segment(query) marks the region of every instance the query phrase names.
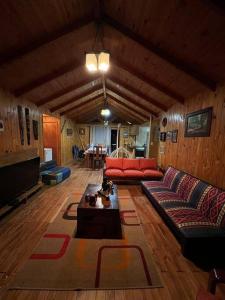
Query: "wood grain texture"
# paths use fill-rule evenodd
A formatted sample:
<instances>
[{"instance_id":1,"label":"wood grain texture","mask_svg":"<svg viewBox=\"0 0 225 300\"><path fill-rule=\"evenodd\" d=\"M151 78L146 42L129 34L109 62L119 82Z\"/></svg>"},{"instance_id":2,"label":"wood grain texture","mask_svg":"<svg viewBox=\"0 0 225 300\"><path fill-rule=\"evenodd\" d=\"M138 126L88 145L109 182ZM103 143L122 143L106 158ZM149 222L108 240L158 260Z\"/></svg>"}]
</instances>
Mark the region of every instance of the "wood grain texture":
<instances>
[{"instance_id":1,"label":"wood grain texture","mask_svg":"<svg viewBox=\"0 0 225 300\"><path fill-rule=\"evenodd\" d=\"M4 120L4 131L0 133L0 154L4 154L12 152L19 152L30 149L35 148L37 153L42 156L42 151L43 147L42 142L42 132L41 111L37 109L35 105L22 99L19 100L13 97L13 96L2 91L0 91L0 120ZM22 105L23 115L24 134L25 140L24 145L21 145L20 137L18 116L17 109L17 105ZM28 145L26 136L25 113L25 108L29 108L30 112L30 125L31 123L30 132L30 145ZM38 141L34 139L32 123L32 120L38 120L38 129L39 136Z\"/></svg>"},{"instance_id":2,"label":"wood grain texture","mask_svg":"<svg viewBox=\"0 0 225 300\"><path fill-rule=\"evenodd\" d=\"M165 154L159 154L159 160L162 167L167 167L169 164L192 174L197 177L225 189L225 154L224 156L225 143L225 85L221 85L215 92L207 92L201 93L185 102L185 105L175 105L166 113L161 116L161 119L166 116L168 120L166 128L161 127L161 131L169 131L174 129L178 129L178 143L173 143L170 141L160 142L160 147L165 146ZM185 119L185 114L196 111L211 106L213 107L213 116L210 137L184 137Z\"/></svg>"},{"instance_id":3,"label":"wood grain texture","mask_svg":"<svg viewBox=\"0 0 225 300\"><path fill-rule=\"evenodd\" d=\"M2 288L0 294L0 298L6 300L34 299L39 300L45 299L52 300L60 299L73 300L83 299L88 300L112 299L121 300L184 300L195 300L198 289L207 287L208 273L204 272L182 256L179 244L141 191L140 186L128 186L120 185L118 190L120 194L127 193L127 188L136 206L137 211L143 227L144 232L147 242L152 250L155 261L163 283L164 288L147 289L110 290L74 291L15 290L9 291L6 290L8 284L13 278L15 274L29 257L48 226L59 211L62 205L69 195L84 192L87 183L101 183L102 179L102 170L94 171L90 171L78 165L72 167L72 174L67 180L54 187L45 187L37 194L28 200L26 204L22 205L0 222L0 271L3 274L0 278ZM217 289L217 295L223 299L225 296L225 285L220 285Z\"/></svg>"}]
</instances>

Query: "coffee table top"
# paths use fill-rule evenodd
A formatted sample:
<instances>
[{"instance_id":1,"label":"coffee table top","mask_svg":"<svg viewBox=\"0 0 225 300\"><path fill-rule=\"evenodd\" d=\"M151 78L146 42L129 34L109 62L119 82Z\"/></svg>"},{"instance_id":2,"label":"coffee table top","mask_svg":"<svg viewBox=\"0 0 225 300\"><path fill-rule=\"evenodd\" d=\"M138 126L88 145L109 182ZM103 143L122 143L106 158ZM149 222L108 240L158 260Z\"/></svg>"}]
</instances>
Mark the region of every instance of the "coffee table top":
<instances>
[{"instance_id":1,"label":"coffee table top","mask_svg":"<svg viewBox=\"0 0 225 300\"><path fill-rule=\"evenodd\" d=\"M113 185L113 194L109 196L110 198L110 200L103 200L99 195L98 197L95 206L90 206L88 202L85 199L85 195L88 194L93 194L97 193L97 191L101 189L101 184L88 184L88 185L84 193L78 206L78 209L84 208L95 209L108 209L106 210L115 209L119 209L118 197L117 192L117 186L115 185Z\"/></svg>"}]
</instances>

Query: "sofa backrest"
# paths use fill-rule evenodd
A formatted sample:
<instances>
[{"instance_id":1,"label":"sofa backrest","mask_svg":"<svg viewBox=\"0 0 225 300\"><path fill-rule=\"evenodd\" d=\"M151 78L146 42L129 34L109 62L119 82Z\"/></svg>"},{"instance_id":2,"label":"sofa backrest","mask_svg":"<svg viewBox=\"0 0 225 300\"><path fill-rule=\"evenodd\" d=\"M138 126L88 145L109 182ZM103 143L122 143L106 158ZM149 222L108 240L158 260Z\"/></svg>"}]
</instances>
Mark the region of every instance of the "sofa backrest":
<instances>
[{"instance_id":1,"label":"sofa backrest","mask_svg":"<svg viewBox=\"0 0 225 300\"><path fill-rule=\"evenodd\" d=\"M165 174L164 175L163 179L163 183L170 189L175 192L176 192L176 189L180 181L180 180L184 174L184 173L170 166L171 167L168 167Z\"/></svg>"},{"instance_id":2,"label":"sofa backrest","mask_svg":"<svg viewBox=\"0 0 225 300\"><path fill-rule=\"evenodd\" d=\"M106 168L109 169L122 169L123 167L123 158L118 158L106 157Z\"/></svg>"},{"instance_id":3,"label":"sofa backrest","mask_svg":"<svg viewBox=\"0 0 225 300\"><path fill-rule=\"evenodd\" d=\"M157 163L156 158L140 158L140 169L144 170L145 169L151 169L156 170L157 168Z\"/></svg>"},{"instance_id":4,"label":"sofa backrest","mask_svg":"<svg viewBox=\"0 0 225 300\"><path fill-rule=\"evenodd\" d=\"M127 170L129 169L136 170L140 170L140 159L134 159L124 158L123 161L123 170Z\"/></svg>"}]
</instances>

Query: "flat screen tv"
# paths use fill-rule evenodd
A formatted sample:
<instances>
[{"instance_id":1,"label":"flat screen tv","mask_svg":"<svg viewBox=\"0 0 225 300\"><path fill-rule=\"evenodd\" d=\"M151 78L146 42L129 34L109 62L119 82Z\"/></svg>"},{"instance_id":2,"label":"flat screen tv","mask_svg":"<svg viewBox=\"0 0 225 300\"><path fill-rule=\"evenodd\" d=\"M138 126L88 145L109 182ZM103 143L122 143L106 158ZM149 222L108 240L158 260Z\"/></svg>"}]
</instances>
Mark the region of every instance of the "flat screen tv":
<instances>
[{"instance_id":1,"label":"flat screen tv","mask_svg":"<svg viewBox=\"0 0 225 300\"><path fill-rule=\"evenodd\" d=\"M35 157L35 158L6 166L0 167L0 207L5 206L3 205L9 204L21 194L32 187L37 184L39 179L40 157Z\"/></svg>"}]
</instances>

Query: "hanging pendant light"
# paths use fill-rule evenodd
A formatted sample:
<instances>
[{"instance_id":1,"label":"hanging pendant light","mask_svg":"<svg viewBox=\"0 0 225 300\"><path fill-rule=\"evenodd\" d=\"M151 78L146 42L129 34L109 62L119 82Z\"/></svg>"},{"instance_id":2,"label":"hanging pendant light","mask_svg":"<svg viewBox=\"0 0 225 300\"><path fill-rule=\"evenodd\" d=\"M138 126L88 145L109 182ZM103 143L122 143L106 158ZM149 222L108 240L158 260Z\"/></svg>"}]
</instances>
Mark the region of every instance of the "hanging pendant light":
<instances>
[{"instance_id":1,"label":"hanging pendant light","mask_svg":"<svg viewBox=\"0 0 225 300\"><path fill-rule=\"evenodd\" d=\"M86 53L86 65L87 69L91 72L94 72L98 70L98 64L97 57L95 53Z\"/></svg>"},{"instance_id":2,"label":"hanging pendant light","mask_svg":"<svg viewBox=\"0 0 225 300\"><path fill-rule=\"evenodd\" d=\"M111 113L109 109L107 108L103 108L101 111L101 115L105 117L111 116L110 115Z\"/></svg>"},{"instance_id":3,"label":"hanging pendant light","mask_svg":"<svg viewBox=\"0 0 225 300\"><path fill-rule=\"evenodd\" d=\"M110 54L107 52L102 51L102 52L99 53L98 58L98 70L104 72L106 72L109 68L109 62Z\"/></svg>"}]
</instances>

